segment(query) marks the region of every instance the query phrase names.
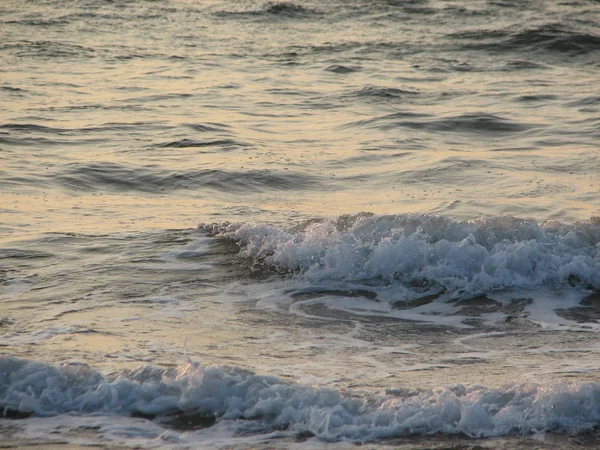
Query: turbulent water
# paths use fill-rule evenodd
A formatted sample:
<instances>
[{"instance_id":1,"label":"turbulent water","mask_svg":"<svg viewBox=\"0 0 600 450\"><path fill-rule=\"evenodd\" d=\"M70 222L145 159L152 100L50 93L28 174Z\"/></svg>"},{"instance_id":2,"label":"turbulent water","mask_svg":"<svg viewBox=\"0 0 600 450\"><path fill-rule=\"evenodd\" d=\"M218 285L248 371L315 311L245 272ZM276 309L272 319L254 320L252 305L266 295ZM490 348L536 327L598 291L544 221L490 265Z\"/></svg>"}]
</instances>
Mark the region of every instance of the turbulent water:
<instances>
[{"instance_id":1,"label":"turbulent water","mask_svg":"<svg viewBox=\"0 0 600 450\"><path fill-rule=\"evenodd\" d=\"M200 0L30 1L4 0L0 6L0 408L0 432L7 446L42 444L150 448L345 448L360 445L409 448L598 448L600 442L600 6L597 1L334 0L281 2Z\"/></svg>"}]
</instances>

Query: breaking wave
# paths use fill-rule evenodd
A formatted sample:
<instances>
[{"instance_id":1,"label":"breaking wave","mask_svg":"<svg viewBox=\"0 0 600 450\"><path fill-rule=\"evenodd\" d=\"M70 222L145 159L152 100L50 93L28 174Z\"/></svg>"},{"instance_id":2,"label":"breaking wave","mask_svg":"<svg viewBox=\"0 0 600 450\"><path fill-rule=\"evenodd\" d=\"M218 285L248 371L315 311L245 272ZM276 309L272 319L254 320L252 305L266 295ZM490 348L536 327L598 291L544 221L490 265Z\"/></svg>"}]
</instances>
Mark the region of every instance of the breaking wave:
<instances>
[{"instance_id":1,"label":"breaking wave","mask_svg":"<svg viewBox=\"0 0 600 450\"><path fill-rule=\"evenodd\" d=\"M459 434L475 437L526 435L536 432L553 431L580 433L589 431L600 425L600 385L596 383L562 383L551 385L520 384L508 385L496 389L477 386L470 387L459 385L430 390L391 388L375 396L363 397L340 391L287 382L276 377L259 375L239 368L213 367L206 368L188 361L173 369L168 370L150 366L112 376L105 376L87 365L78 363L48 364L44 362L5 357L0 359L0 407L5 417L51 416L62 414L114 414L152 419L166 426L176 426L177 417L193 417L197 428L209 426L220 421L236 421L240 429L250 426L255 431L281 430L292 435L312 435L331 441L370 442L387 438L416 435Z\"/></svg>"},{"instance_id":2,"label":"breaking wave","mask_svg":"<svg viewBox=\"0 0 600 450\"><path fill-rule=\"evenodd\" d=\"M600 218L572 224L549 221L539 224L535 220L501 216L487 217L469 221L459 221L449 217L417 214L389 215L358 214L325 220L310 221L289 229L266 224L253 225L247 224L200 225L211 234L239 241L242 255L250 259L256 265L270 267L280 271L296 273L315 282L327 281L397 283L411 287L438 287L455 297L512 288L535 289L545 286L573 286L584 289L600 289Z\"/></svg>"}]
</instances>

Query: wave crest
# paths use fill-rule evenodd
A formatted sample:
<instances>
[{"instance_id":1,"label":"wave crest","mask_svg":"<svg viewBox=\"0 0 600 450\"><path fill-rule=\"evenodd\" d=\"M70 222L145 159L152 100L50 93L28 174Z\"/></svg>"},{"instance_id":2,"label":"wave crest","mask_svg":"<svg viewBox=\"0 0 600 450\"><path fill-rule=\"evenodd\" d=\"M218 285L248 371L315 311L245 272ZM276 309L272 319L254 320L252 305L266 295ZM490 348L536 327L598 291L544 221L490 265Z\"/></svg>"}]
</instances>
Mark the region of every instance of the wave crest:
<instances>
[{"instance_id":1,"label":"wave crest","mask_svg":"<svg viewBox=\"0 0 600 450\"><path fill-rule=\"evenodd\" d=\"M365 213L326 220L309 221L291 229L284 229L268 224L255 225L245 224L200 225L212 235L230 238L239 242L242 255L262 265L267 265L283 271L296 272L314 281L332 280L358 282L369 280L379 280L385 283L401 283L408 286L438 285L454 296L483 293L494 290L510 288L534 289L546 285L577 284L580 288L600 289L600 219L571 224L549 221L539 224L534 220L509 217L486 217L470 221L458 221L448 217L416 214L396 215L373 215Z\"/></svg>"},{"instance_id":2,"label":"wave crest","mask_svg":"<svg viewBox=\"0 0 600 450\"><path fill-rule=\"evenodd\" d=\"M197 421L198 427L209 426L216 421L236 420L239 428L251 421L254 431L283 430L291 435L308 433L330 441L349 440L355 442L370 442L382 439L412 435L461 434L473 437L520 435L546 431L581 433L591 430L600 423L600 386L596 383L562 383L551 385L507 385L497 389L458 385L431 390L388 389L385 394L367 397L351 396L337 390L287 382L272 376L262 376L240 368L212 367L205 368L190 362L182 363L175 371L148 366L109 379L85 364L67 363L56 365L10 357L0 358L0 406L5 416L24 417L30 415L49 416L67 413L85 414L109 413L153 419L168 426L177 415L204 417Z\"/></svg>"}]
</instances>

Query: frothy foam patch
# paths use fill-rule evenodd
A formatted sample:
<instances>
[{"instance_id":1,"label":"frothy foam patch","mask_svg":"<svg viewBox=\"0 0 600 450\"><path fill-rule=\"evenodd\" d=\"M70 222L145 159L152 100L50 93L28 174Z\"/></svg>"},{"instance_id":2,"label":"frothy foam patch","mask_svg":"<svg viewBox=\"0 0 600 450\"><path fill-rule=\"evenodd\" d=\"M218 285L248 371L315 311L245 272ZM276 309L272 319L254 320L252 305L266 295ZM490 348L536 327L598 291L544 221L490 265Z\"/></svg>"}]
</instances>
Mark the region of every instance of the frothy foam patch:
<instances>
[{"instance_id":1,"label":"frothy foam patch","mask_svg":"<svg viewBox=\"0 0 600 450\"><path fill-rule=\"evenodd\" d=\"M551 221L539 224L533 220L508 217L491 217L468 221L458 221L448 217L427 215L380 215L364 214L309 221L287 229L267 224L200 224L201 228L214 237L236 240L240 248L240 256L251 269L264 276L260 283L235 284L248 299L255 299L259 308L283 310L293 314L322 318L323 309L343 311L354 315L379 316L458 327L528 321L547 329L586 331L600 331L596 313L579 303L600 288L600 218L569 224Z\"/></svg>"},{"instance_id":2,"label":"frothy foam patch","mask_svg":"<svg viewBox=\"0 0 600 450\"><path fill-rule=\"evenodd\" d=\"M508 217L492 217L462 222L446 217L426 215L378 215L362 214L354 216L343 216L329 220L309 222L291 229L284 229L271 225L229 224L200 226L214 235L234 239L240 243L242 255L255 261L281 271L296 272L313 281L331 280L349 282L379 281L383 284L399 283L409 287L438 286L455 297L511 288L535 289L545 285L574 285L586 289L600 289L600 218L595 218L587 222L568 224L550 221L539 224L533 220Z\"/></svg>"},{"instance_id":3,"label":"frothy foam patch","mask_svg":"<svg viewBox=\"0 0 600 450\"><path fill-rule=\"evenodd\" d=\"M410 435L459 434L475 437L522 435L547 431L582 433L600 425L600 385L596 383L560 383L551 385L515 384L496 389L458 385L431 390L407 390L394 385L378 396L361 397L334 390L287 382L275 377L258 375L240 368L204 367L188 361L183 363L176 369L167 370L150 366L112 376L105 376L85 364L67 363L55 365L10 357L0 358L0 407L5 415L23 417L29 414L39 416L106 414L155 418L155 423L168 424L179 416L194 416L199 428L230 421L239 430L258 432L281 430L286 434L309 433L325 440L363 442Z\"/></svg>"}]
</instances>

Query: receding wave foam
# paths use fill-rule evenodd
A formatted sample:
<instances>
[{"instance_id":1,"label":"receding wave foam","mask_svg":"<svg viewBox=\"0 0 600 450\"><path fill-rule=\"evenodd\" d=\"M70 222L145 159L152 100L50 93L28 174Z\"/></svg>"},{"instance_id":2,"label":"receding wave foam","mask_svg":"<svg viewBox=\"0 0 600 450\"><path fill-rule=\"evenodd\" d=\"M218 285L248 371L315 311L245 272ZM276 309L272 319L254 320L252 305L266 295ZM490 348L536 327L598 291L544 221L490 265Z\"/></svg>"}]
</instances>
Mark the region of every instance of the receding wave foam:
<instances>
[{"instance_id":1,"label":"receding wave foam","mask_svg":"<svg viewBox=\"0 0 600 450\"><path fill-rule=\"evenodd\" d=\"M583 289L600 289L600 218L594 218L586 222L566 224L550 220L539 225L535 220L509 217L490 217L469 221L458 221L448 217L427 215L382 215L361 214L353 216L342 216L327 220L311 221L289 229L264 224L256 225L244 224L200 225L212 234L237 240L241 246L242 255L261 265L284 271L297 273L311 281L378 282L386 285L395 284L411 287L437 287L455 297L512 288L527 289L573 285Z\"/></svg>"},{"instance_id":2,"label":"receding wave foam","mask_svg":"<svg viewBox=\"0 0 600 450\"><path fill-rule=\"evenodd\" d=\"M240 368L202 367L189 361L172 370L149 366L111 376L105 376L85 364L67 363L54 365L36 361L5 357L0 359L0 407L6 417L21 418L32 415L51 416L62 414L115 414L149 418L167 426L176 423L176 416L194 416L199 429L222 421L235 421L235 427L245 431L260 432L282 430L282 435L312 435L331 441L370 442L388 438L414 435L461 434L473 437L520 435L548 431L581 433L589 431L600 425L600 385L596 383L561 383L552 385L516 384L494 389L481 386L468 387L459 385L430 390L407 390L395 385L378 395L365 397L335 390L287 382L275 377L258 375Z\"/></svg>"}]
</instances>

